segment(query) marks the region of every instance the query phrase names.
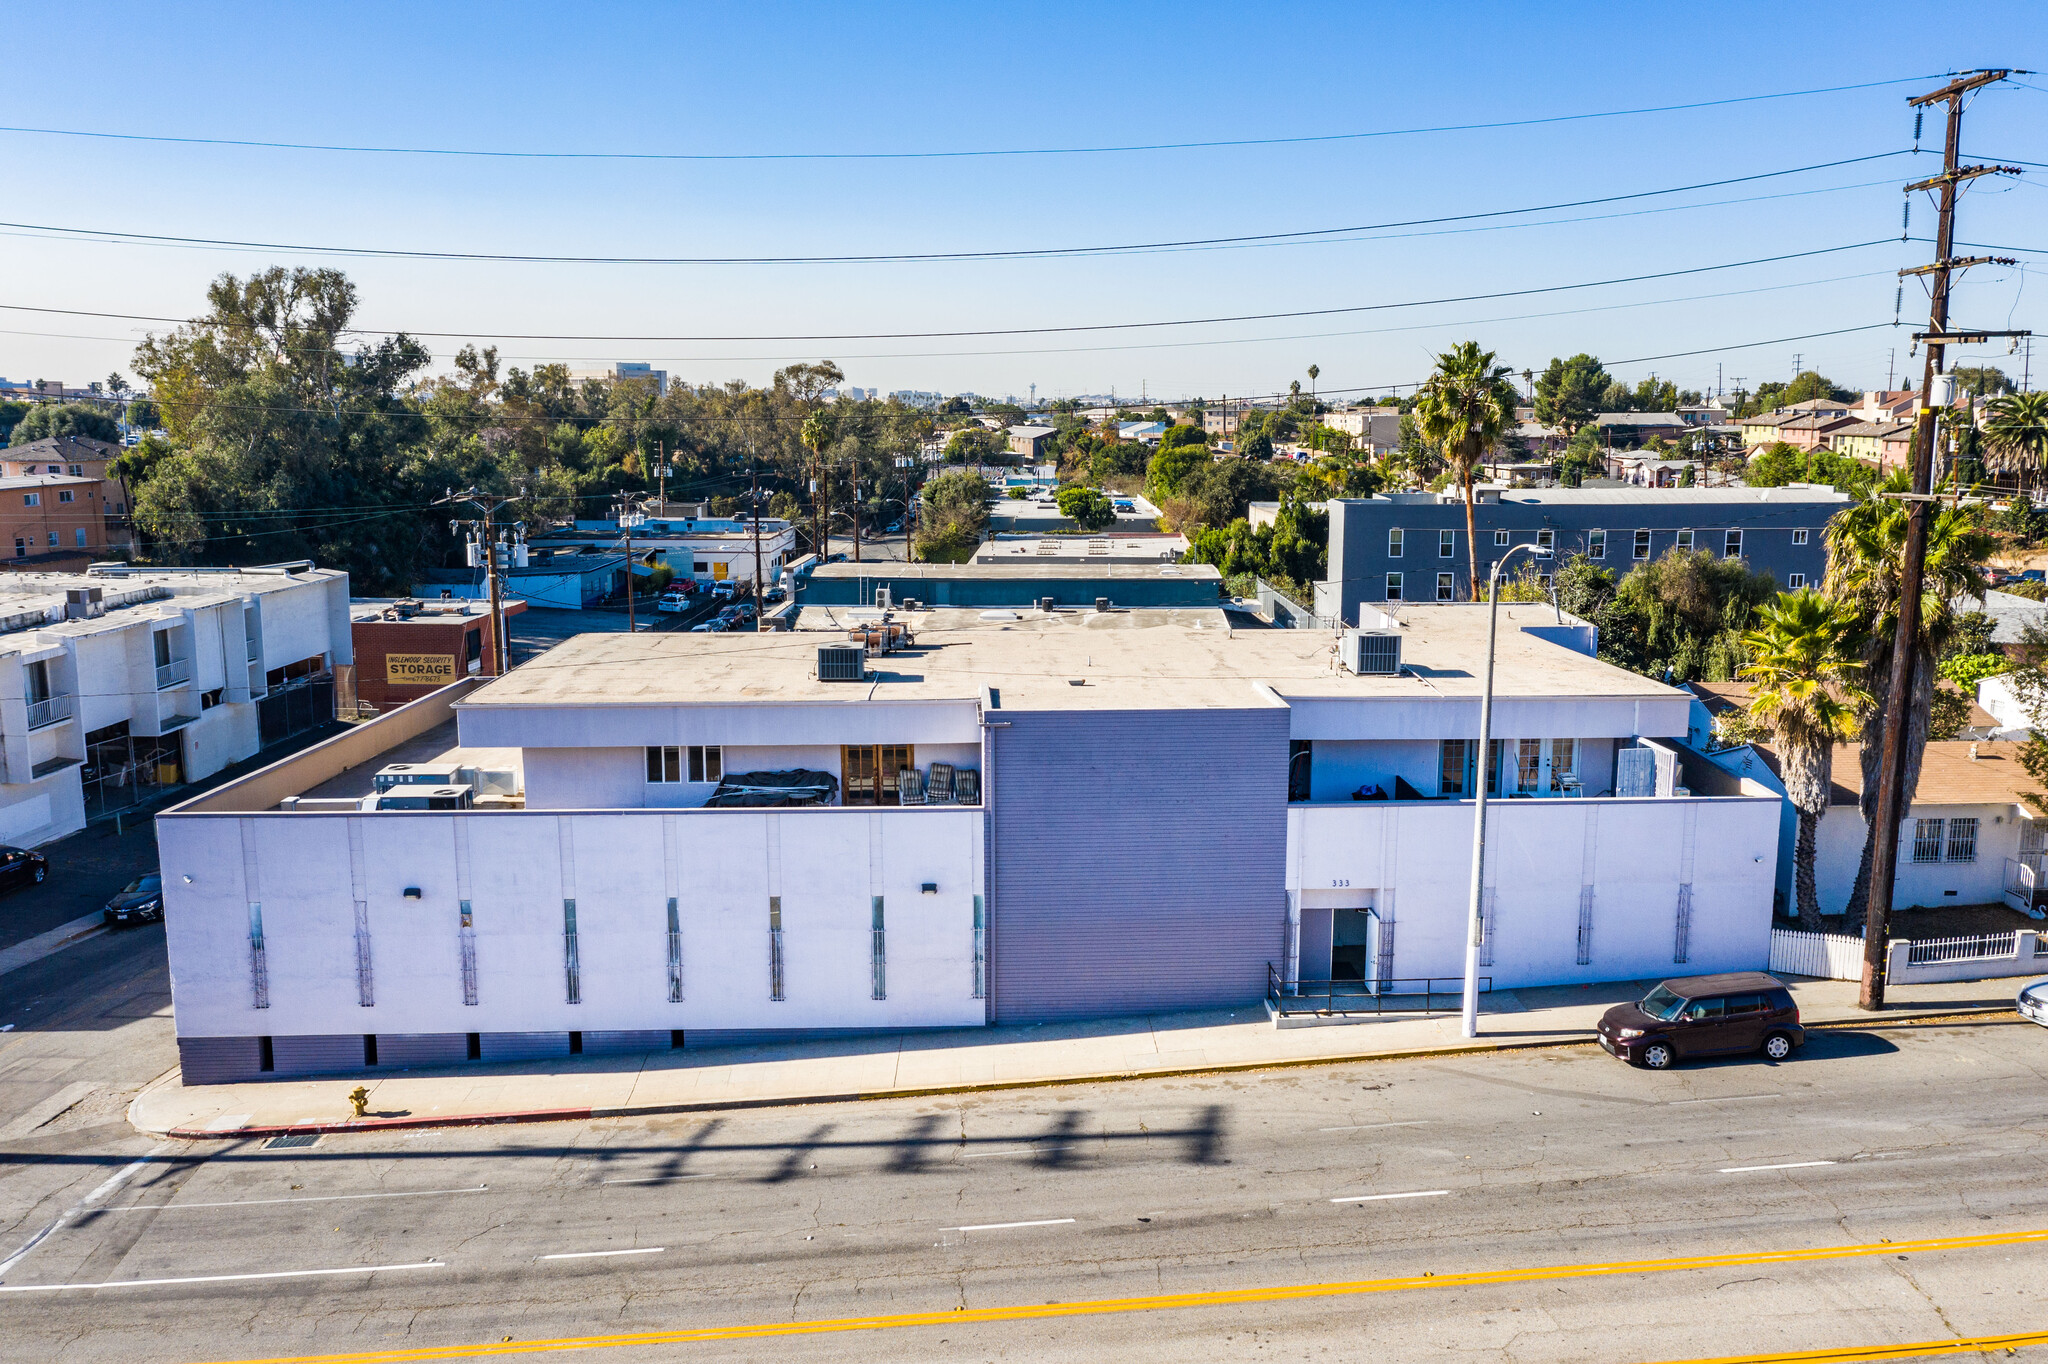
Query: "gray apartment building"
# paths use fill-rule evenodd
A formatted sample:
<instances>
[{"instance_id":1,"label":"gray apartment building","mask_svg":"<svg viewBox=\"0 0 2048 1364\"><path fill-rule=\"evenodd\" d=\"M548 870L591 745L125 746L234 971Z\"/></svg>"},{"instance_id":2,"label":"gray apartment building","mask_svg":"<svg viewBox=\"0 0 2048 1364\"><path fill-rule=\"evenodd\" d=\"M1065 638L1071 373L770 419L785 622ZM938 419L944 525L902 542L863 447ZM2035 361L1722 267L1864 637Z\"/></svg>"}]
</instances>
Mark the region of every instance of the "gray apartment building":
<instances>
[{"instance_id":1,"label":"gray apartment building","mask_svg":"<svg viewBox=\"0 0 2048 1364\"><path fill-rule=\"evenodd\" d=\"M1786 589L1818 585L1826 570L1824 530L1830 518L1850 502L1849 496L1818 484L1777 488L1653 489L1481 489L1475 516L1481 577L1515 544L1550 546L1561 559L1582 554L1619 575L1676 547L1743 559L1755 570L1769 573ZM1316 585L1315 614L1356 625L1361 602L1471 600L1463 497L1448 491L1331 500L1328 577Z\"/></svg>"}]
</instances>

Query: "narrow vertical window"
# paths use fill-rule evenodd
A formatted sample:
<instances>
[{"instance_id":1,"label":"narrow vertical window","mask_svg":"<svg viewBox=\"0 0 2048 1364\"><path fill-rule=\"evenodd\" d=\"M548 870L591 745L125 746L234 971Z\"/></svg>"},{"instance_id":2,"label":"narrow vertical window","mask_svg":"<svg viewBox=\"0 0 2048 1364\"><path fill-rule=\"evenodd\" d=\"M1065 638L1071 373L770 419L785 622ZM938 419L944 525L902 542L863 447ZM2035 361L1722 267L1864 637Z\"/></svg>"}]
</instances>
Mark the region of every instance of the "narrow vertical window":
<instances>
[{"instance_id":1,"label":"narrow vertical window","mask_svg":"<svg viewBox=\"0 0 2048 1364\"><path fill-rule=\"evenodd\" d=\"M1389 558L1397 559L1403 557L1404 545L1404 529L1399 527L1389 528L1387 554Z\"/></svg>"},{"instance_id":2,"label":"narrow vertical window","mask_svg":"<svg viewBox=\"0 0 2048 1364\"><path fill-rule=\"evenodd\" d=\"M266 1010L269 1006L266 950L260 902L250 902L248 907L249 919L253 1007Z\"/></svg>"},{"instance_id":3,"label":"narrow vertical window","mask_svg":"<svg viewBox=\"0 0 2048 1364\"><path fill-rule=\"evenodd\" d=\"M1601 529L1596 529L1588 531L1588 540L1587 557L1594 560L1604 560L1606 549L1606 531Z\"/></svg>"},{"instance_id":4,"label":"narrow vertical window","mask_svg":"<svg viewBox=\"0 0 2048 1364\"><path fill-rule=\"evenodd\" d=\"M1439 531L1439 558L1450 558L1455 557L1455 543L1456 531L1449 529Z\"/></svg>"},{"instance_id":5,"label":"narrow vertical window","mask_svg":"<svg viewBox=\"0 0 2048 1364\"><path fill-rule=\"evenodd\" d=\"M1551 739L1550 743L1550 789L1554 792L1576 788L1578 784L1577 763L1577 739Z\"/></svg>"},{"instance_id":6,"label":"narrow vertical window","mask_svg":"<svg viewBox=\"0 0 2048 1364\"><path fill-rule=\"evenodd\" d=\"M459 901L459 926L458 933L464 1006L475 1006L478 1002L478 987L475 936L473 922L472 903L467 900Z\"/></svg>"},{"instance_id":7,"label":"narrow vertical window","mask_svg":"<svg viewBox=\"0 0 2048 1364\"><path fill-rule=\"evenodd\" d=\"M1403 600L1403 574L1398 572L1390 572L1386 576L1385 600L1397 602Z\"/></svg>"},{"instance_id":8,"label":"narrow vertical window","mask_svg":"<svg viewBox=\"0 0 2048 1364\"><path fill-rule=\"evenodd\" d=\"M785 998L782 911L780 896L770 896L769 901L770 992L769 997L771 1002L783 1002Z\"/></svg>"},{"instance_id":9,"label":"narrow vertical window","mask_svg":"<svg viewBox=\"0 0 2048 1364\"><path fill-rule=\"evenodd\" d=\"M1724 558L1740 558L1743 551L1743 531L1739 528L1731 528L1726 532Z\"/></svg>"},{"instance_id":10,"label":"narrow vertical window","mask_svg":"<svg viewBox=\"0 0 2048 1364\"><path fill-rule=\"evenodd\" d=\"M1675 532L1675 543L1677 548L1684 552L1690 553L1694 548L1695 535L1692 529L1682 529Z\"/></svg>"},{"instance_id":11,"label":"narrow vertical window","mask_svg":"<svg viewBox=\"0 0 2048 1364\"><path fill-rule=\"evenodd\" d=\"M677 897L668 897L667 902L667 952L669 995L669 1002L678 1003L683 1001L682 944Z\"/></svg>"},{"instance_id":12,"label":"narrow vertical window","mask_svg":"<svg viewBox=\"0 0 2048 1364\"><path fill-rule=\"evenodd\" d=\"M1646 561L1650 558L1651 546L1651 532L1646 529L1634 532L1633 559L1637 561Z\"/></svg>"},{"instance_id":13,"label":"narrow vertical window","mask_svg":"<svg viewBox=\"0 0 2048 1364\"><path fill-rule=\"evenodd\" d=\"M1941 861L1944 841L1945 821L1939 818L1929 819L1916 819L1912 860L1916 863L1931 863Z\"/></svg>"},{"instance_id":14,"label":"narrow vertical window","mask_svg":"<svg viewBox=\"0 0 2048 1364\"><path fill-rule=\"evenodd\" d=\"M871 903L871 951L872 999L885 1000L887 995L886 976L886 953L884 907L884 897L874 896Z\"/></svg>"},{"instance_id":15,"label":"narrow vertical window","mask_svg":"<svg viewBox=\"0 0 2048 1364\"><path fill-rule=\"evenodd\" d=\"M564 935L566 994L566 1002L570 1004L580 1004L580 964L575 899L565 899L563 903L564 913Z\"/></svg>"},{"instance_id":16,"label":"narrow vertical window","mask_svg":"<svg viewBox=\"0 0 2048 1364\"><path fill-rule=\"evenodd\" d=\"M1440 602L1449 602L1455 600L1455 574L1446 572L1437 574L1436 599Z\"/></svg>"},{"instance_id":17,"label":"narrow vertical window","mask_svg":"<svg viewBox=\"0 0 2048 1364\"><path fill-rule=\"evenodd\" d=\"M986 999L986 934L984 900L982 895L978 894L973 897L973 999Z\"/></svg>"},{"instance_id":18,"label":"narrow vertical window","mask_svg":"<svg viewBox=\"0 0 2048 1364\"><path fill-rule=\"evenodd\" d=\"M1516 792L1532 793L1538 790L1540 770L1542 742L1536 739L1523 739L1518 741L1516 755Z\"/></svg>"}]
</instances>

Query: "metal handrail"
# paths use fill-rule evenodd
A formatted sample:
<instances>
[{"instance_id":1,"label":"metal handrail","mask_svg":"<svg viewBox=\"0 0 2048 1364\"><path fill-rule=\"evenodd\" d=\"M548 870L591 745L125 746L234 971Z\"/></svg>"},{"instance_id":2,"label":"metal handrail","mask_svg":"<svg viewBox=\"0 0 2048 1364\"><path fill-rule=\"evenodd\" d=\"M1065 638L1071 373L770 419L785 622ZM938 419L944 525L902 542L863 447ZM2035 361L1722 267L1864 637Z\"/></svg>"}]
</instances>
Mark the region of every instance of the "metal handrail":
<instances>
[{"instance_id":1,"label":"metal handrail","mask_svg":"<svg viewBox=\"0 0 2048 1364\"><path fill-rule=\"evenodd\" d=\"M1275 965L1267 963L1267 1001L1277 1015L1360 1013L1436 1013L1435 998L1440 994L1448 1000L1444 1013L1457 1010L1463 991L1463 977L1350 979L1344 980L1297 980L1291 988L1285 985ZM1480 976L1478 988L1481 994L1491 993L1491 976ZM1419 997L1421 1005L1411 1002Z\"/></svg>"},{"instance_id":2,"label":"metal handrail","mask_svg":"<svg viewBox=\"0 0 2048 1364\"><path fill-rule=\"evenodd\" d=\"M170 662L156 667L156 688L160 690L190 681L191 665L189 660L175 659Z\"/></svg>"},{"instance_id":3,"label":"metal handrail","mask_svg":"<svg viewBox=\"0 0 2048 1364\"><path fill-rule=\"evenodd\" d=\"M74 697L62 694L27 703L28 729L33 730L53 725L72 718L74 711Z\"/></svg>"}]
</instances>

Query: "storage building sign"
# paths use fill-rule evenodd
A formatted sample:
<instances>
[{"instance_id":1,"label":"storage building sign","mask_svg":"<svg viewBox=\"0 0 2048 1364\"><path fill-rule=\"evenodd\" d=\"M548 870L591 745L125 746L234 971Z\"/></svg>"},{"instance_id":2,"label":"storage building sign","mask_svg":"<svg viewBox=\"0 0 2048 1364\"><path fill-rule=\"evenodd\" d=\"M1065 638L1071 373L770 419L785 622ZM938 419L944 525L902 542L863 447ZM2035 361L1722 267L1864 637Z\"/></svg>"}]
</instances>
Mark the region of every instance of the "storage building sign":
<instances>
[{"instance_id":1,"label":"storage building sign","mask_svg":"<svg viewBox=\"0 0 2048 1364\"><path fill-rule=\"evenodd\" d=\"M455 681L455 656L450 654L388 653L386 657L387 683L391 685L444 685Z\"/></svg>"}]
</instances>

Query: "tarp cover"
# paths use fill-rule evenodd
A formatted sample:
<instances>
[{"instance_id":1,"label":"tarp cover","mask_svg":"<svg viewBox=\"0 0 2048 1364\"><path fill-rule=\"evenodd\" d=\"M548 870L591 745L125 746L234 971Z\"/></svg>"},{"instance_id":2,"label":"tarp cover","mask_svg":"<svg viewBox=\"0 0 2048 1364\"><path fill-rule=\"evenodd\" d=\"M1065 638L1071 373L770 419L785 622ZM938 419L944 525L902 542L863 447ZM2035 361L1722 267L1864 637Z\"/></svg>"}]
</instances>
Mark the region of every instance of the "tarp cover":
<instances>
[{"instance_id":1,"label":"tarp cover","mask_svg":"<svg viewBox=\"0 0 2048 1364\"><path fill-rule=\"evenodd\" d=\"M838 793L839 781L834 775L821 771L797 769L782 771L761 771L726 775L716 791L706 802L706 807L719 808L779 807L831 804Z\"/></svg>"}]
</instances>

